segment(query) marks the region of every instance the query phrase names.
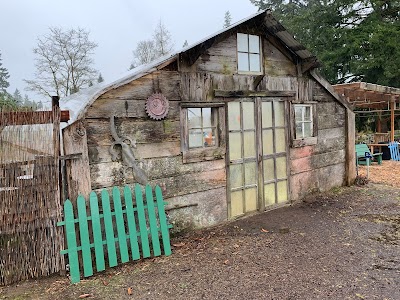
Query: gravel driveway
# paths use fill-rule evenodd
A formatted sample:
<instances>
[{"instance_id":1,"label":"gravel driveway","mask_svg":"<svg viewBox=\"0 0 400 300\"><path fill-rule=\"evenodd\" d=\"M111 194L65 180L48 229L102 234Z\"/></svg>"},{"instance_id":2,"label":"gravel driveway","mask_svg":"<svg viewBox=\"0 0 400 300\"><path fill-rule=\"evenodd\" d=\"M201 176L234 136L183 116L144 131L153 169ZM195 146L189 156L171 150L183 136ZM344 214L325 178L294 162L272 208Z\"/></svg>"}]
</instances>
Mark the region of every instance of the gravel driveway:
<instances>
[{"instance_id":1,"label":"gravel driveway","mask_svg":"<svg viewBox=\"0 0 400 300\"><path fill-rule=\"evenodd\" d=\"M326 194L314 195L297 204L232 222L210 229L193 232L173 239L174 248L171 256L131 263L112 269L71 286L65 277L56 276L36 281L30 281L0 289L0 299L78 299L86 295L90 299L305 299L400 299L400 189L382 185L369 184L365 186L336 189Z\"/></svg>"}]
</instances>

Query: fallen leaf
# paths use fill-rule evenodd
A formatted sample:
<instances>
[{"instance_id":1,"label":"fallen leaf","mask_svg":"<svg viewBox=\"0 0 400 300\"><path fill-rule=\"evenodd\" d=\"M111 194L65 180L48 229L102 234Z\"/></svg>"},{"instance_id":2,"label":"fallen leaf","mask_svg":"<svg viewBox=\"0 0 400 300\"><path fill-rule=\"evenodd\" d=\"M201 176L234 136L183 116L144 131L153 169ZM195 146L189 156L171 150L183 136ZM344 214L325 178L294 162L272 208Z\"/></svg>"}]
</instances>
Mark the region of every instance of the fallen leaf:
<instances>
[{"instance_id":1,"label":"fallen leaf","mask_svg":"<svg viewBox=\"0 0 400 300\"><path fill-rule=\"evenodd\" d=\"M128 295L132 295L133 294L133 290L130 286L127 290Z\"/></svg>"},{"instance_id":2,"label":"fallen leaf","mask_svg":"<svg viewBox=\"0 0 400 300\"><path fill-rule=\"evenodd\" d=\"M268 233L269 231L263 228L261 228L261 232Z\"/></svg>"},{"instance_id":3,"label":"fallen leaf","mask_svg":"<svg viewBox=\"0 0 400 300\"><path fill-rule=\"evenodd\" d=\"M182 242L180 243L172 244L172 246L177 247L182 247L186 244Z\"/></svg>"},{"instance_id":4,"label":"fallen leaf","mask_svg":"<svg viewBox=\"0 0 400 300\"><path fill-rule=\"evenodd\" d=\"M230 264L229 263L229 260L225 260L224 263L226 265Z\"/></svg>"},{"instance_id":5,"label":"fallen leaf","mask_svg":"<svg viewBox=\"0 0 400 300\"><path fill-rule=\"evenodd\" d=\"M79 297L80 299L92 297L94 295L92 294L81 294Z\"/></svg>"},{"instance_id":6,"label":"fallen leaf","mask_svg":"<svg viewBox=\"0 0 400 300\"><path fill-rule=\"evenodd\" d=\"M356 293L356 296L361 299L365 299L365 297L360 294Z\"/></svg>"},{"instance_id":7,"label":"fallen leaf","mask_svg":"<svg viewBox=\"0 0 400 300\"><path fill-rule=\"evenodd\" d=\"M102 281L103 285L107 286L108 284L109 283L105 280Z\"/></svg>"}]
</instances>

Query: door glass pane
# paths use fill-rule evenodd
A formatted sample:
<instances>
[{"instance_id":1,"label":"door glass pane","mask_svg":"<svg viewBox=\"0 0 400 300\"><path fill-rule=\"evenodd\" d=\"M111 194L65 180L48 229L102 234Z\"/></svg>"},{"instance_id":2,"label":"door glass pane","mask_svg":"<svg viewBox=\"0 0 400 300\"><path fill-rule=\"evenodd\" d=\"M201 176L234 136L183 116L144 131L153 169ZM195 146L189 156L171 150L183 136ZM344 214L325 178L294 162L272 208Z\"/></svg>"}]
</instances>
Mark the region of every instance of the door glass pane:
<instances>
[{"instance_id":1,"label":"door glass pane","mask_svg":"<svg viewBox=\"0 0 400 300\"><path fill-rule=\"evenodd\" d=\"M255 134L254 130L249 132L245 132L243 133L244 139L244 157L255 157L256 155L255 135Z\"/></svg>"},{"instance_id":2,"label":"door glass pane","mask_svg":"<svg viewBox=\"0 0 400 300\"><path fill-rule=\"evenodd\" d=\"M233 133L229 133L229 154L230 160L234 160L242 158L242 150L241 145L242 147L241 137L241 133L239 132L235 132Z\"/></svg>"},{"instance_id":3,"label":"door glass pane","mask_svg":"<svg viewBox=\"0 0 400 300\"><path fill-rule=\"evenodd\" d=\"M259 36L253 35L249 35L249 52L254 53L260 53L260 40Z\"/></svg>"},{"instance_id":4,"label":"door glass pane","mask_svg":"<svg viewBox=\"0 0 400 300\"><path fill-rule=\"evenodd\" d=\"M244 186L243 185L243 174L242 169L243 165L242 164L239 164L235 165L230 165L230 179L231 189L233 189Z\"/></svg>"},{"instance_id":5,"label":"door glass pane","mask_svg":"<svg viewBox=\"0 0 400 300\"><path fill-rule=\"evenodd\" d=\"M263 161L264 175L264 182L267 182L275 179L274 166L274 160L272 159L267 159Z\"/></svg>"},{"instance_id":6,"label":"door glass pane","mask_svg":"<svg viewBox=\"0 0 400 300\"><path fill-rule=\"evenodd\" d=\"M257 184L257 181L256 162L248 162L250 163L245 163L244 167L245 169L245 183L246 185Z\"/></svg>"},{"instance_id":7,"label":"door glass pane","mask_svg":"<svg viewBox=\"0 0 400 300\"><path fill-rule=\"evenodd\" d=\"M245 189L245 206L246 212L249 212L257 210L257 188L255 187L253 188Z\"/></svg>"},{"instance_id":8,"label":"door glass pane","mask_svg":"<svg viewBox=\"0 0 400 300\"><path fill-rule=\"evenodd\" d=\"M268 155L273 154L273 133L272 129L264 129L263 132L263 153L264 155Z\"/></svg>"},{"instance_id":9,"label":"door glass pane","mask_svg":"<svg viewBox=\"0 0 400 300\"><path fill-rule=\"evenodd\" d=\"M188 127L191 128L201 128L201 108L188 108Z\"/></svg>"},{"instance_id":10,"label":"door glass pane","mask_svg":"<svg viewBox=\"0 0 400 300\"><path fill-rule=\"evenodd\" d=\"M249 71L249 60L248 53L238 53L238 70L241 71Z\"/></svg>"},{"instance_id":11,"label":"door glass pane","mask_svg":"<svg viewBox=\"0 0 400 300\"><path fill-rule=\"evenodd\" d=\"M202 108L203 125L203 127L211 127L213 125L212 123L211 108Z\"/></svg>"},{"instance_id":12,"label":"door glass pane","mask_svg":"<svg viewBox=\"0 0 400 300\"><path fill-rule=\"evenodd\" d=\"M202 147L203 144L202 133L201 129L192 129L194 130L189 130L189 148L193 148Z\"/></svg>"},{"instance_id":13,"label":"door glass pane","mask_svg":"<svg viewBox=\"0 0 400 300\"><path fill-rule=\"evenodd\" d=\"M244 211L243 210L243 198L242 194L243 192L241 189L240 191L236 191L231 193L231 217L242 215Z\"/></svg>"},{"instance_id":14,"label":"door glass pane","mask_svg":"<svg viewBox=\"0 0 400 300\"><path fill-rule=\"evenodd\" d=\"M238 33L237 36L237 50L241 52L248 52L249 48L248 47L248 35L246 34Z\"/></svg>"},{"instance_id":15,"label":"door glass pane","mask_svg":"<svg viewBox=\"0 0 400 300\"><path fill-rule=\"evenodd\" d=\"M280 157L276 158L276 163L277 179L283 179L287 177L286 161L286 157Z\"/></svg>"},{"instance_id":16,"label":"door glass pane","mask_svg":"<svg viewBox=\"0 0 400 300\"><path fill-rule=\"evenodd\" d=\"M228 120L229 130L240 130L240 103L238 102L229 102L228 105Z\"/></svg>"},{"instance_id":17,"label":"door glass pane","mask_svg":"<svg viewBox=\"0 0 400 300\"><path fill-rule=\"evenodd\" d=\"M312 123L308 122L304 123L304 137L309 137L313 136L312 131Z\"/></svg>"},{"instance_id":18,"label":"door glass pane","mask_svg":"<svg viewBox=\"0 0 400 300\"><path fill-rule=\"evenodd\" d=\"M265 206L269 206L275 204L275 183L272 183L264 185L264 196Z\"/></svg>"},{"instance_id":19,"label":"door glass pane","mask_svg":"<svg viewBox=\"0 0 400 300\"><path fill-rule=\"evenodd\" d=\"M252 72L259 72L261 71L260 60L260 55L258 54L250 54L249 57L250 68L248 69Z\"/></svg>"},{"instance_id":20,"label":"door glass pane","mask_svg":"<svg viewBox=\"0 0 400 300\"><path fill-rule=\"evenodd\" d=\"M268 127L272 127L272 102L262 102L262 127L264 128Z\"/></svg>"},{"instance_id":21,"label":"door glass pane","mask_svg":"<svg viewBox=\"0 0 400 300\"><path fill-rule=\"evenodd\" d=\"M282 101L278 102L274 102L275 123L275 126L285 126L285 120L284 115L285 117L284 106L284 102L280 102Z\"/></svg>"},{"instance_id":22,"label":"door glass pane","mask_svg":"<svg viewBox=\"0 0 400 300\"><path fill-rule=\"evenodd\" d=\"M286 202L288 201L287 190L287 181L285 180L286 181L281 181L277 183L278 195L278 203Z\"/></svg>"},{"instance_id":23,"label":"door glass pane","mask_svg":"<svg viewBox=\"0 0 400 300\"><path fill-rule=\"evenodd\" d=\"M203 133L204 141L204 146L206 147L210 147L215 146L215 129L214 129L208 128L210 129L204 129Z\"/></svg>"},{"instance_id":24,"label":"door glass pane","mask_svg":"<svg viewBox=\"0 0 400 300\"><path fill-rule=\"evenodd\" d=\"M254 111L254 103L252 102L243 102L243 129L253 129L255 128Z\"/></svg>"},{"instance_id":25,"label":"door glass pane","mask_svg":"<svg viewBox=\"0 0 400 300\"><path fill-rule=\"evenodd\" d=\"M286 150L286 144L285 133L285 129L281 128L283 129L275 129L276 145L276 153L285 152Z\"/></svg>"}]
</instances>

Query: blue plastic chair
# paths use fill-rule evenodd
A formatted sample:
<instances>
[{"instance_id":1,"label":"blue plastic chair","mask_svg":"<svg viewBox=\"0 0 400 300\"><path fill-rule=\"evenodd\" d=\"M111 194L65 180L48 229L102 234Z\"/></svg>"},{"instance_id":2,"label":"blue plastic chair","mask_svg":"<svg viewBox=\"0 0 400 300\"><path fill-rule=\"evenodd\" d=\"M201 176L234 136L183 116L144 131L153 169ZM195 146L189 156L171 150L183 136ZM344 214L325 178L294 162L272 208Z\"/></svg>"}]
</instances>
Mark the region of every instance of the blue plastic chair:
<instances>
[{"instance_id":1,"label":"blue plastic chair","mask_svg":"<svg viewBox=\"0 0 400 300\"><path fill-rule=\"evenodd\" d=\"M391 159L396 161L400 161L399 144L399 142L390 142L388 146L390 150L391 155Z\"/></svg>"}]
</instances>

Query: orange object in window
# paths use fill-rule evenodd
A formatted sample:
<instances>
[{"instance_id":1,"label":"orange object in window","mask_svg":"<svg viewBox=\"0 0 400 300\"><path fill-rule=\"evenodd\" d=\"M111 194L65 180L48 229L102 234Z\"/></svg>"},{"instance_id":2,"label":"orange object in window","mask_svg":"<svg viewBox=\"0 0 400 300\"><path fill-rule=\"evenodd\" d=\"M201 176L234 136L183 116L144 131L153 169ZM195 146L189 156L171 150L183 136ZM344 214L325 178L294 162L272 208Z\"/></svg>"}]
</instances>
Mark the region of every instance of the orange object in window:
<instances>
[{"instance_id":1,"label":"orange object in window","mask_svg":"<svg viewBox=\"0 0 400 300\"><path fill-rule=\"evenodd\" d=\"M205 142L207 146L212 146L212 134L211 132L206 136L205 137Z\"/></svg>"}]
</instances>

